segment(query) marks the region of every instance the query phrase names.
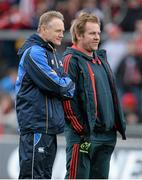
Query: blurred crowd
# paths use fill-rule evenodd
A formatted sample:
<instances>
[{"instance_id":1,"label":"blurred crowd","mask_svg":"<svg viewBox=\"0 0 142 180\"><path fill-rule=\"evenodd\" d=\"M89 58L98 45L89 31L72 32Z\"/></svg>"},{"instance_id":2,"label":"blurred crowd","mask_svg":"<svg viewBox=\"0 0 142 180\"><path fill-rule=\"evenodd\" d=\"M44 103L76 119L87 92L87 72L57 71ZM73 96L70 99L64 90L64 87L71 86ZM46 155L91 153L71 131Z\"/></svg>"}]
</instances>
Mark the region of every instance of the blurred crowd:
<instances>
[{"instance_id":1,"label":"blurred crowd","mask_svg":"<svg viewBox=\"0 0 142 180\"><path fill-rule=\"evenodd\" d=\"M113 72L115 75L120 98L128 125L138 124L142 122L142 0L0 0L0 31L5 30L17 31L20 30L36 30L39 18L41 14L49 10L58 10L64 15L66 32L68 32L72 21L81 11L85 11L96 14L99 18L101 22L101 28L102 32L100 48L107 50L108 60ZM0 40L0 134L9 132L12 133L16 133L17 131L16 116L14 108L15 94L14 88L16 79L18 63L17 50L22 42L19 36L19 39L11 40ZM67 45L71 44L71 40L65 40L62 47L62 53Z\"/></svg>"}]
</instances>

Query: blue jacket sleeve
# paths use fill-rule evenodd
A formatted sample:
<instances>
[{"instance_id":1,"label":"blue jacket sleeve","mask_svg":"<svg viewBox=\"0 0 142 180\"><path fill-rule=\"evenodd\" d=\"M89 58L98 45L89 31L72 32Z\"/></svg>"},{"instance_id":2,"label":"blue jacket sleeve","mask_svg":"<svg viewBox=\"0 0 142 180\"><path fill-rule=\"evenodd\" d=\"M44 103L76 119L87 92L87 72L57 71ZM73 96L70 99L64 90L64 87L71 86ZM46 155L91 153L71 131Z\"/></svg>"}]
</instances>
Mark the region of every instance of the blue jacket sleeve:
<instances>
[{"instance_id":1,"label":"blue jacket sleeve","mask_svg":"<svg viewBox=\"0 0 142 180\"><path fill-rule=\"evenodd\" d=\"M58 96L68 98L72 97L74 92L74 84L70 78L66 75L65 74L62 76L57 74L55 70L54 70L48 65L47 58L46 54L44 49L38 46L33 46L27 53L25 57L24 63L24 67L26 71L35 84L42 90L48 93L49 92Z\"/></svg>"}]
</instances>

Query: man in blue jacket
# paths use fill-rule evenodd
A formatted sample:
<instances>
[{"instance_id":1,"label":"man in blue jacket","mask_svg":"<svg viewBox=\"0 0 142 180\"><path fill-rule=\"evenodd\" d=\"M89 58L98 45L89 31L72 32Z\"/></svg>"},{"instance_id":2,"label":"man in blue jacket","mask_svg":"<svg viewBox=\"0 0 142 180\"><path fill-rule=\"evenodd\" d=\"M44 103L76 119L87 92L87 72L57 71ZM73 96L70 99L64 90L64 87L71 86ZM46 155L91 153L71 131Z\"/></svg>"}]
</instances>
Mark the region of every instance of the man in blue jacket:
<instances>
[{"instance_id":1,"label":"man in blue jacket","mask_svg":"<svg viewBox=\"0 0 142 180\"><path fill-rule=\"evenodd\" d=\"M40 18L38 27L37 34L34 34L27 39L22 47L19 49L18 54L20 58L17 81L16 82L16 109L20 133L19 151L20 169L19 179L50 179L52 174L52 169L54 160L56 155L57 145L56 134L62 133L64 128L64 116L62 104L62 100L69 99L73 97L74 88L74 84L68 76L64 72L62 68L62 62L57 56L55 46L60 45L63 37L64 25L63 21L63 17L61 13L54 11L50 11L43 14Z\"/></svg>"}]
</instances>

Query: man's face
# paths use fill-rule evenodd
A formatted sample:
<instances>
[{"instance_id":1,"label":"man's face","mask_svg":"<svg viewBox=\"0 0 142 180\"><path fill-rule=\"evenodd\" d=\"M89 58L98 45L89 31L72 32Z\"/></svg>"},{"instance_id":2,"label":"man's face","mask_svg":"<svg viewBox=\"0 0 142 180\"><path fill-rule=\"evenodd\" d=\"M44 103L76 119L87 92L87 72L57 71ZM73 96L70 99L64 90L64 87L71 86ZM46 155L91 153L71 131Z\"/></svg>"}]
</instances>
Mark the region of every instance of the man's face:
<instances>
[{"instance_id":1,"label":"man's face","mask_svg":"<svg viewBox=\"0 0 142 180\"><path fill-rule=\"evenodd\" d=\"M98 45L100 41L100 26L96 23L91 22L87 22L85 26L85 30L84 34L79 37L78 42L84 50L89 51L87 52L92 52L92 50L96 50L98 49Z\"/></svg>"},{"instance_id":2,"label":"man's face","mask_svg":"<svg viewBox=\"0 0 142 180\"><path fill-rule=\"evenodd\" d=\"M62 20L58 18L53 18L46 27L42 29L42 38L46 41L50 41L54 44L56 45L60 45L63 37L64 28L64 24Z\"/></svg>"}]
</instances>

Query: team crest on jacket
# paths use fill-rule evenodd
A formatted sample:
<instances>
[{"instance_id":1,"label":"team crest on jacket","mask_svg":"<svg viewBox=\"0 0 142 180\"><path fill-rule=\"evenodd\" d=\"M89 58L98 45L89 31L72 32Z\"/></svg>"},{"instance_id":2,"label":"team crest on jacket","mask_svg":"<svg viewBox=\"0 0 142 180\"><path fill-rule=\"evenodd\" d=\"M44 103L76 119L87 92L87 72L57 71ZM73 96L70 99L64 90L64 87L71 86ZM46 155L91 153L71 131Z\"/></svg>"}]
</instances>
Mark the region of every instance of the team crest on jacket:
<instances>
[{"instance_id":1,"label":"team crest on jacket","mask_svg":"<svg viewBox=\"0 0 142 180\"><path fill-rule=\"evenodd\" d=\"M44 151L44 147L39 147L38 150L39 153L44 153L45 149Z\"/></svg>"},{"instance_id":2,"label":"team crest on jacket","mask_svg":"<svg viewBox=\"0 0 142 180\"><path fill-rule=\"evenodd\" d=\"M53 70L51 70L51 73L55 75L57 75L57 73Z\"/></svg>"},{"instance_id":3,"label":"team crest on jacket","mask_svg":"<svg viewBox=\"0 0 142 180\"><path fill-rule=\"evenodd\" d=\"M54 64L54 59L51 59L51 62L53 66Z\"/></svg>"},{"instance_id":4,"label":"team crest on jacket","mask_svg":"<svg viewBox=\"0 0 142 180\"><path fill-rule=\"evenodd\" d=\"M63 64L61 60L59 60L60 67L61 65L63 68Z\"/></svg>"}]
</instances>

